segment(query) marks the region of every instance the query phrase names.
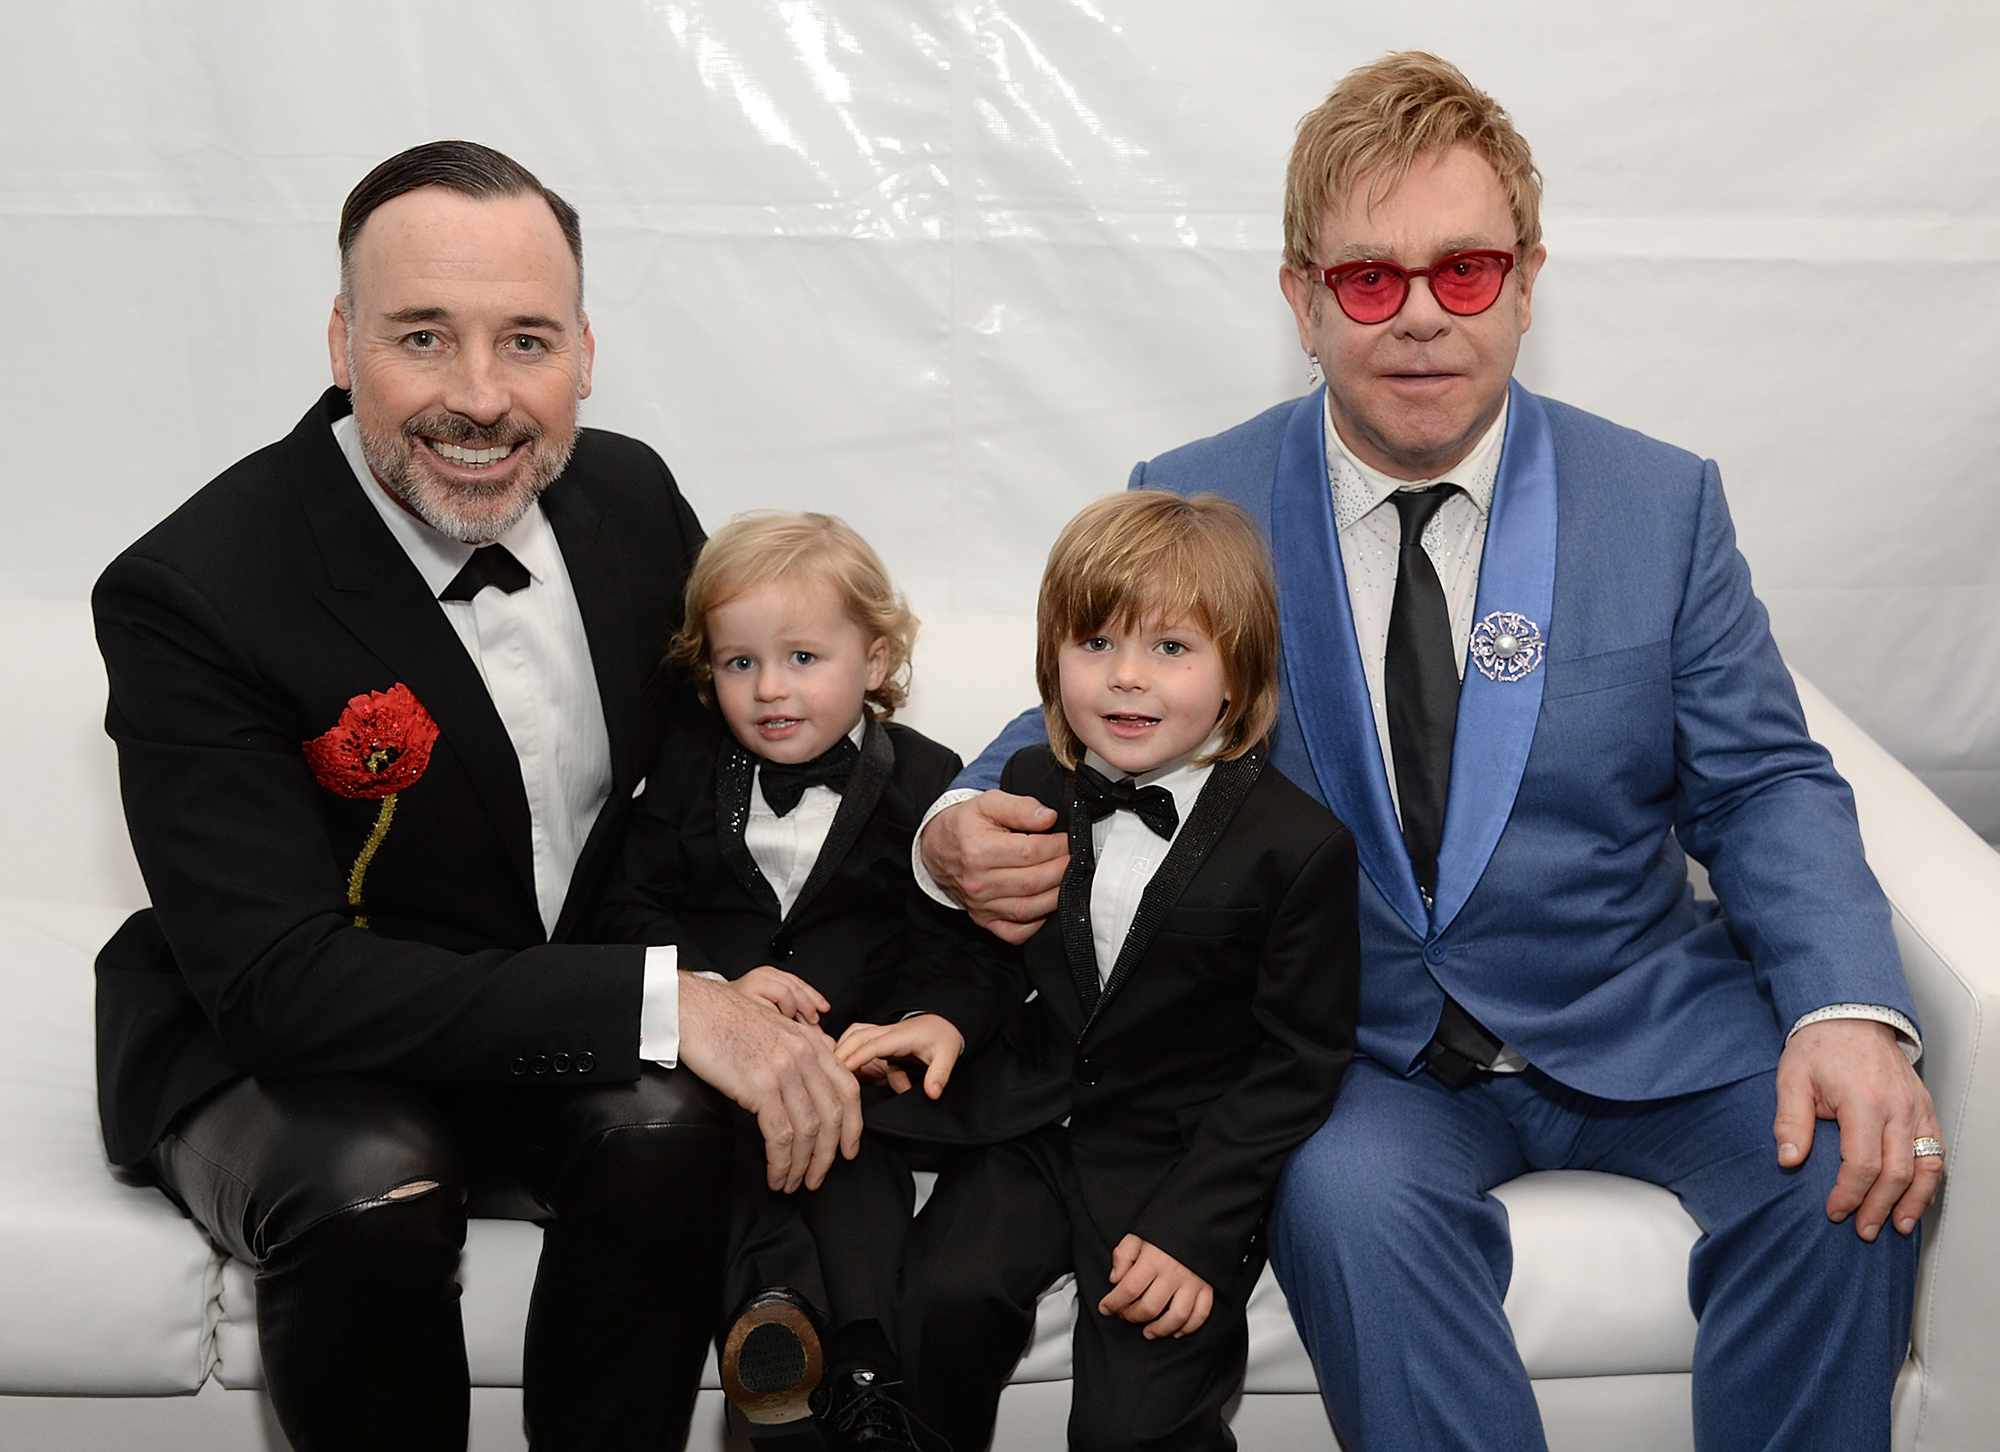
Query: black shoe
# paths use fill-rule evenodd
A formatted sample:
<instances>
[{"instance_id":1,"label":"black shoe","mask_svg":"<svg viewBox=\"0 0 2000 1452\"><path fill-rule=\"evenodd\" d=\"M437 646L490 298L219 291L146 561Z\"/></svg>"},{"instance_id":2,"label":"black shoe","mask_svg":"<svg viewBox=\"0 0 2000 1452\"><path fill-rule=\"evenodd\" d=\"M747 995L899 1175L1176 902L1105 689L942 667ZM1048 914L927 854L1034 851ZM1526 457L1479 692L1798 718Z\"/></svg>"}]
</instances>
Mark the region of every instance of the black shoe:
<instances>
[{"instance_id":1,"label":"black shoe","mask_svg":"<svg viewBox=\"0 0 2000 1452\"><path fill-rule=\"evenodd\" d=\"M836 1372L812 1399L828 1446L848 1452L953 1452L948 1441L925 1424L890 1394L890 1388L899 1384L879 1378L871 1369L859 1368Z\"/></svg>"},{"instance_id":2,"label":"black shoe","mask_svg":"<svg viewBox=\"0 0 2000 1452\"><path fill-rule=\"evenodd\" d=\"M823 1376L824 1360L817 1318L804 1300L788 1288L769 1288L754 1295L733 1321L725 1337L720 1359L722 1387L729 1400L750 1423L768 1425L801 1421L812 1414L810 1399Z\"/></svg>"}]
</instances>

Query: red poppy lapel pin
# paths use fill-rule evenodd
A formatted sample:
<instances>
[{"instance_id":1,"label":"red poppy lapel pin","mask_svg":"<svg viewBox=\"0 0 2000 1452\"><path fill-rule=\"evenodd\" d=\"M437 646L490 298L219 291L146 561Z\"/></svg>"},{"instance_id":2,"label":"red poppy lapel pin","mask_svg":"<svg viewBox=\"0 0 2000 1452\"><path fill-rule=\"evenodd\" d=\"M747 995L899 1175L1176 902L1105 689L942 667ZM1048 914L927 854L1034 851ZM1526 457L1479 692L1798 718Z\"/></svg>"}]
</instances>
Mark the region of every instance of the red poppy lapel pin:
<instances>
[{"instance_id":1,"label":"red poppy lapel pin","mask_svg":"<svg viewBox=\"0 0 2000 1452\"><path fill-rule=\"evenodd\" d=\"M367 917L360 913L364 875L389 832L399 792L417 783L424 773L441 730L407 685L398 682L383 692L364 692L350 698L335 725L322 735L301 744L308 764L320 786L341 797L381 801L372 829L357 854L348 877L347 900L357 927L367 927Z\"/></svg>"}]
</instances>

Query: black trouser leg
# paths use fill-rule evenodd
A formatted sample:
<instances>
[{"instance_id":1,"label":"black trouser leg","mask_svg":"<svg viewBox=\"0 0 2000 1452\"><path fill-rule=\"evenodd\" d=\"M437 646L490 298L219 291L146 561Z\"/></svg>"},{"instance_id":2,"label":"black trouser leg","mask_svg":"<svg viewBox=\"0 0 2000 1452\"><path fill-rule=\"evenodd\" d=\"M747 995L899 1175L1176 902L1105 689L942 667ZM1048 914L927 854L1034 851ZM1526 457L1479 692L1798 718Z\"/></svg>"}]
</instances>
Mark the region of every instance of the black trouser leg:
<instances>
[{"instance_id":1,"label":"black trouser leg","mask_svg":"<svg viewBox=\"0 0 2000 1452\"><path fill-rule=\"evenodd\" d=\"M1071 1231L1067 1211L1043 1172L1033 1139L1062 1132L1047 1129L1028 1139L970 1152L946 1166L911 1232L904 1278L903 1354L911 1408L959 1452L980 1452L992 1439L999 1398L1032 1334L1038 1296L1071 1265Z\"/></svg>"},{"instance_id":2,"label":"black trouser leg","mask_svg":"<svg viewBox=\"0 0 2000 1452\"><path fill-rule=\"evenodd\" d=\"M280 1426L298 1452L347 1452L356 1447L446 1449L465 1447L469 1392L455 1273L464 1233L463 1169L447 1126L430 1100L415 1092L363 1081L315 1080L266 1085L246 1078L190 1109L156 1147L151 1159L164 1184L219 1244L257 1269L259 1336L267 1386Z\"/></svg>"},{"instance_id":3,"label":"black trouser leg","mask_svg":"<svg viewBox=\"0 0 2000 1452\"><path fill-rule=\"evenodd\" d=\"M530 1311L525 1356L525 1406L532 1447L553 1452L654 1452L683 1446L714 1321L728 1227L726 1200L732 1135L723 1101L689 1072L649 1069L635 1084L549 1091L531 1110L547 1114L541 1129L545 1142L530 1177L555 1215L547 1227Z\"/></svg>"},{"instance_id":4,"label":"black trouser leg","mask_svg":"<svg viewBox=\"0 0 2000 1452\"><path fill-rule=\"evenodd\" d=\"M896 1320L907 1244L911 1233L914 1189L908 1157L895 1141L865 1132L855 1160L837 1160L819 1190L799 1196L798 1214L815 1248L823 1280L831 1339L827 1362L834 1371L854 1364L892 1375L899 1373Z\"/></svg>"}]
</instances>

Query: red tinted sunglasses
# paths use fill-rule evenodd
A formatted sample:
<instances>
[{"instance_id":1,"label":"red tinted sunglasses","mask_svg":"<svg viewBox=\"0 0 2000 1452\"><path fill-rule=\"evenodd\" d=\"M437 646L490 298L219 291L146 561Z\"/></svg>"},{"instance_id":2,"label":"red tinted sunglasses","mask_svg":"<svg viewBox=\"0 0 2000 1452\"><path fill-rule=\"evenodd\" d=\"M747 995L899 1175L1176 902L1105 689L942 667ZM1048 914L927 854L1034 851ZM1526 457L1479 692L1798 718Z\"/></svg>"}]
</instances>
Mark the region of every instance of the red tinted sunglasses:
<instances>
[{"instance_id":1,"label":"red tinted sunglasses","mask_svg":"<svg viewBox=\"0 0 2000 1452\"><path fill-rule=\"evenodd\" d=\"M1404 306L1413 278L1428 278L1432 295L1443 310L1458 316L1476 316L1491 307L1516 259L1511 252L1489 249L1471 249L1448 253L1426 268L1408 269L1389 261L1367 259L1325 268L1316 275L1332 292L1344 315L1362 325L1380 324L1393 318Z\"/></svg>"}]
</instances>

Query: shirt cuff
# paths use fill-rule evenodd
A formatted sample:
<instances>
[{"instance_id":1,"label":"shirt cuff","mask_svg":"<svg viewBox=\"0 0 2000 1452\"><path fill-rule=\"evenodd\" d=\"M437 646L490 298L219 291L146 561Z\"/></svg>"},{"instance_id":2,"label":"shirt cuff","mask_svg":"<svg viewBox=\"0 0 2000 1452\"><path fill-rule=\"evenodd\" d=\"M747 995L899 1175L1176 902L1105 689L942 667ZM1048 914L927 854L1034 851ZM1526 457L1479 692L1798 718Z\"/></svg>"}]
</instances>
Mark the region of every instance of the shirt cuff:
<instances>
[{"instance_id":1,"label":"shirt cuff","mask_svg":"<svg viewBox=\"0 0 2000 1452\"><path fill-rule=\"evenodd\" d=\"M938 814L951 807L981 795L980 791L968 787L945 791L929 808L922 819L913 840L911 852L912 872L918 886L930 898L950 908L961 909L962 905L939 885L923 863L921 849L922 832Z\"/></svg>"},{"instance_id":2,"label":"shirt cuff","mask_svg":"<svg viewBox=\"0 0 2000 1452\"><path fill-rule=\"evenodd\" d=\"M665 1068L677 1066L679 1043L678 951L674 945L646 947L644 959L640 1024L639 1057Z\"/></svg>"},{"instance_id":3,"label":"shirt cuff","mask_svg":"<svg viewBox=\"0 0 2000 1452\"><path fill-rule=\"evenodd\" d=\"M1787 1039L1809 1025L1827 1021L1849 1019L1884 1023L1893 1028L1899 1036L1899 1045L1912 1066L1919 1061L1923 1052L1922 1041L1913 1022L1897 1010L1877 1005L1845 1003L1826 1006L1801 1016L1788 1030Z\"/></svg>"}]
</instances>

